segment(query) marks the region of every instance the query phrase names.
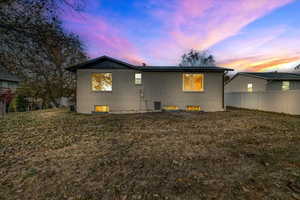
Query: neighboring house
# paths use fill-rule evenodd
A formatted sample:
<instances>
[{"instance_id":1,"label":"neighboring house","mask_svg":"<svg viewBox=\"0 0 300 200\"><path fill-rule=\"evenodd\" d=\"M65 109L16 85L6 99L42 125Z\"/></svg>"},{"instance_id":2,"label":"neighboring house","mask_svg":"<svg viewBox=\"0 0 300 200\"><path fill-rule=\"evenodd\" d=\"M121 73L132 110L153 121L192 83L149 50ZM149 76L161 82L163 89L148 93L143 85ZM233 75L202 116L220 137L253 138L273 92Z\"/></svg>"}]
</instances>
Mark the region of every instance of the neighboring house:
<instances>
[{"instance_id":1,"label":"neighboring house","mask_svg":"<svg viewBox=\"0 0 300 200\"><path fill-rule=\"evenodd\" d=\"M243 73L238 73L229 81L225 85L225 89L226 105L231 106L237 107L254 109L277 112L280 112L292 114L300 114L299 101L300 103L300 74L294 73L268 72L263 73L255 72L252 73L248 72L241 72Z\"/></svg>"},{"instance_id":2,"label":"neighboring house","mask_svg":"<svg viewBox=\"0 0 300 200\"><path fill-rule=\"evenodd\" d=\"M7 99L6 95L9 93L11 93L15 92L15 91L18 86L20 80L19 79L19 78L14 75L10 73L2 67L0 65L0 116L5 114L8 105L7 104Z\"/></svg>"},{"instance_id":3,"label":"neighboring house","mask_svg":"<svg viewBox=\"0 0 300 200\"><path fill-rule=\"evenodd\" d=\"M284 90L296 90L300 89L300 74L292 73L269 72L241 72L243 73L238 73L229 81L225 85L225 92L250 92L267 91L271 91L275 90L279 91Z\"/></svg>"},{"instance_id":4,"label":"neighboring house","mask_svg":"<svg viewBox=\"0 0 300 200\"><path fill-rule=\"evenodd\" d=\"M16 76L10 73L2 67L0 65L0 88L5 89L10 89L14 91L15 91L18 86L18 85L20 81L20 79Z\"/></svg>"},{"instance_id":5,"label":"neighboring house","mask_svg":"<svg viewBox=\"0 0 300 200\"><path fill-rule=\"evenodd\" d=\"M222 111L224 110L224 72L232 70L213 66L198 67L158 66L136 66L105 56L103 56L66 69L76 73L77 78L76 105L77 112L82 113L107 112L142 112L168 110Z\"/></svg>"}]
</instances>

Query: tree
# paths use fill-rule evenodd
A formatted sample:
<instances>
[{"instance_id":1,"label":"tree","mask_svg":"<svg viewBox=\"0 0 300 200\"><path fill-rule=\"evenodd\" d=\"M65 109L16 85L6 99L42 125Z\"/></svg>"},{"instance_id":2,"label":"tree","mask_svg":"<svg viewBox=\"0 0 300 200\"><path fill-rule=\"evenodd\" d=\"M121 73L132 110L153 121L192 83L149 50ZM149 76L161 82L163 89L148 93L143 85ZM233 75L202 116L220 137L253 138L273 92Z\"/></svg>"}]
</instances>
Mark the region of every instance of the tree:
<instances>
[{"instance_id":1,"label":"tree","mask_svg":"<svg viewBox=\"0 0 300 200\"><path fill-rule=\"evenodd\" d=\"M300 70L300 64L296 66L295 69L296 70Z\"/></svg>"},{"instance_id":2,"label":"tree","mask_svg":"<svg viewBox=\"0 0 300 200\"><path fill-rule=\"evenodd\" d=\"M66 67L86 60L87 56L85 55L83 45L77 36L64 30L60 21L57 15L57 2L70 2L72 1L54 0L2 0L0 3L0 47L0 65L4 66L10 71L18 75L24 82L22 89L28 93L23 96L34 95L28 97L41 98L45 104L52 104L59 108L60 97L70 97L74 92L75 82L73 74L65 70Z\"/></svg>"},{"instance_id":3,"label":"tree","mask_svg":"<svg viewBox=\"0 0 300 200\"><path fill-rule=\"evenodd\" d=\"M207 50L203 51L199 51L191 49L189 52L189 53L183 55L182 57L181 64L180 62L179 66L185 66L187 67L192 66L214 66L215 64L215 60L213 55L209 54Z\"/></svg>"}]
</instances>

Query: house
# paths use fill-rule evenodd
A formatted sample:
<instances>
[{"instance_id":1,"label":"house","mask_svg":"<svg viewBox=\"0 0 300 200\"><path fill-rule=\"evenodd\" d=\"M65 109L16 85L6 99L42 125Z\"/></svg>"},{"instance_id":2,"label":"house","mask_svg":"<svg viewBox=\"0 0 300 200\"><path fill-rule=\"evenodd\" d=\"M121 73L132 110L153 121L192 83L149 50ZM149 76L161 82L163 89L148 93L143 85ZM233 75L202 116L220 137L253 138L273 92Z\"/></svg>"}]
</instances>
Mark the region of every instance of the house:
<instances>
[{"instance_id":1,"label":"house","mask_svg":"<svg viewBox=\"0 0 300 200\"><path fill-rule=\"evenodd\" d=\"M76 99L76 108L78 113L89 113L106 112L121 113L157 111L166 110L224 111L224 72L231 70L214 66L192 67L164 66L136 66L107 56L103 56L78 65L67 68L67 70L76 73L77 80Z\"/></svg>"},{"instance_id":2,"label":"house","mask_svg":"<svg viewBox=\"0 0 300 200\"><path fill-rule=\"evenodd\" d=\"M18 86L18 85L20 81L20 79L16 76L8 72L5 68L0 66L0 88L5 89L10 89L14 91L15 91Z\"/></svg>"},{"instance_id":3,"label":"house","mask_svg":"<svg viewBox=\"0 0 300 200\"><path fill-rule=\"evenodd\" d=\"M18 80L20 79L3 68L5 67L0 66L0 116L5 114L7 109L9 97L7 96L10 95L15 91L18 86L20 80Z\"/></svg>"},{"instance_id":4,"label":"house","mask_svg":"<svg viewBox=\"0 0 300 200\"><path fill-rule=\"evenodd\" d=\"M271 91L278 90L276 91L287 90L295 90L300 89L300 74L292 73L269 72L243 72L241 73L237 73L230 81L226 83L225 88L225 92L252 92L267 91Z\"/></svg>"},{"instance_id":5,"label":"house","mask_svg":"<svg viewBox=\"0 0 300 200\"><path fill-rule=\"evenodd\" d=\"M299 104L300 98L300 74L294 73L268 72L241 72L243 73L238 73L229 81L225 85L225 89L226 105L230 106L262 110L276 112L280 112L292 114L300 114Z\"/></svg>"}]
</instances>

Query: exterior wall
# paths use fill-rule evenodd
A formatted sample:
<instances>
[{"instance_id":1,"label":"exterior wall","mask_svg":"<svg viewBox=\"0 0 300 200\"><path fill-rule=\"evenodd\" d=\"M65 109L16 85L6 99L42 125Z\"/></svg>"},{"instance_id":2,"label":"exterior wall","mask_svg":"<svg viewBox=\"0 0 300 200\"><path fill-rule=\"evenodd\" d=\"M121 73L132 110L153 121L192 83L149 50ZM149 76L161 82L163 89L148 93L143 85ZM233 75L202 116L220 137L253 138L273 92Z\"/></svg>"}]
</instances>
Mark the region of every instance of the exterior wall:
<instances>
[{"instance_id":1,"label":"exterior wall","mask_svg":"<svg viewBox=\"0 0 300 200\"><path fill-rule=\"evenodd\" d=\"M140 94L142 90L142 86L136 86L134 82L134 78L135 70L125 70L120 69L112 70L104 70L91 69L87 70L77 70L77 112L82 113L90 113L94 111L94 105L109 105L111 112L126 111L133 111L144 110L144 106L142 104L142 100ZM92 91L91 78L92 73L112 73L112 91L100 91L98 92Z\"/></svg>"},{"instance_id":2,"label":"exterior wall","mask_svg":"<svg viewBox=\"0 0 300 200\"><path fill-rule=\"evenodd\" d=\"M145 90L144 91L145 102L147 109L152 110L154 107L154 101L161 101L162 106L178 106L180 109L185 110L187 105L199 105L202 110L207 111L218 111L223 110L223 73L204 73L204 92L183 92L183 72L147 72L143 73Z\"/></svg>"},{"instance_id":3,"label":"exterior wall","mask_svg":"<svg viewBox=\"0 0 300 200\"><path fill-rule=\"evenodd\" d=\"M281 91L282 89L282 81L269 81L266 87L267 92L268 91L272 91L276 90L277 91ZM300 81L289 81L290 83L290 90L300 90Z\"/></svg>"},{"instance_id":4,"label":"exterior wall","mask_svg":"<svg viewBox=\"0 0 300 200\"><path fill-rule=\"evenodd\" d=\"M225 93L232 92L247 92L247 87L248 83L252 83L253 85L253 92L266 91L266 87L267 81L263 79L247 76L239 74L240 75L238 75L228 83L225 86Z\"/></svg>"},{"instance_id":5,"label":"exterior wall","mask_svg":"<svg viewBox=\"0 0 300 200\"><path fill-rule=\"evenodd\" d=\"M91 113L94 109L94 105L109 105L110 109L110 112L129 112L154 111L154 101L161 101L162 106L169 105L173 105L177 106L181 109L186 109L186 105L199 105L203 111L219 111L223 110L223 73L204 73L204 92L183 92L182 87L182 72L142 72L142 85L135 85L134 80L136 71L127 69L112 69L108 70L90 69L82 70L77 70L77 111L80 113ZM112 92L95 92L91 90L91 73L112 73Z\"/></svg>"},{"instance_id":6,"label":"exterior wall","mask_svg":"<svg viewBox=\"0 0 300 200\"><path fill-rule=\"evenodd\" d=\"M255 109L259 110L276 112L289 114L300 115L300 109L299 105L300 99L300 90L290 90L288 91L277 91L255 92L250 93L246 92L241 92L225 93L225 104L228 106L251 109Z\"/></svg>"},{"instance_id":7,"label":"exterior wall","mask_svg":"<svg viewBox=\"0 0 300 200\"><path fill-rule=\"evenodd\" d=\"M18 85L18 82L11 81L1 80L0 81L0 88L8 88L12 90L13 91L15 91L18 87L19 83Z\"/></svg>"}]
</instances>

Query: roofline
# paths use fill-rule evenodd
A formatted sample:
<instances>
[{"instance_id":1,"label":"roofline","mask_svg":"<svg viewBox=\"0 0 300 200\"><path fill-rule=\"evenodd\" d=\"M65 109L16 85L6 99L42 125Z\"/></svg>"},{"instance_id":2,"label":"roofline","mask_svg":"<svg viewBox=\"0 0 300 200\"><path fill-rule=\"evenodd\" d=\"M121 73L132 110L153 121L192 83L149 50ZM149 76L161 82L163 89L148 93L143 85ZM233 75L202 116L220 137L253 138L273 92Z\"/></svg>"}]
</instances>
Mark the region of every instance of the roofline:
<instances>
[{"instance_id":1,"label":"roofline","mask_svg":"<svg viewBox=\"0 0 300 200\"><path fill-rule=\"evenodd\" d=\"M70 67L64 68L68 71L74 72L81 67L88 65L90 65L102 59L107 59L119 64L123 65L129 68L130 69L135 69L135 66L120 60L104 55L105 56L103 56L93 59L87 61L76 65L74 65Z\"/></svg>"},{"instance_id":2,"label":"roofline","mask_svg":"<svg viewBox=\"0 0 300 200\"><path fill-rule=\"evenodd\" d=\"M296 79L290 78L284 79L272 78L268 78L257 76L253 74L251 74L252 72L239 72L235 74L230 80L225 83L225 85L226 85L232 81L236 76L241 75L247 76L249 77L262 79L268 81L286 81L284 80L289 81L300 81L300 79ZM299 75L300 78L300 74L294 73L288 73L290 74ZM262 73L262 74L266 72L253 72L255 73Z\"/></svg>"},{"instance_id":3,"label":"roofline","mask_svg":"<svg viewBox=\"0 0 300 200\"><path fill-rule=\"evenodd\" d=\"M13 82L18 82L16 83L20 82L20 80L16 80L6 79L0 78L0 81L4 81Z\"/></svg>"},{"instance_id":4,"label":"roofline","mask_svg":"<svg viewBox=\"0 0 300 200\"><path fill-rule=\"evenodd\" d=\"M193 72L210 71L215 72L234 71L233 69L225 68L214 66L204 66L194 67L186 66L188 67L176 66L136 66L120 60L119 60L105 55L82 63L70 67L64 68L69 71L74 72L78 69L83 68L89 65L96 63L102 59L107 59L111 61L122 65L128 68L129 69L141 71L146 72L183 72L188 71ZM209 68L212 67L217 67L213 69ZM166 68L170 67L170 69Z\"/></svg>"},{"instance_id":5,"label":"roofline","mask_svg":"<svg viewBox=\"0 0 300 200\"><path fill-rule=\"evenodd\" d=\"M197 67L199 68L189 68L185 69L184 67L179 68L178 66L178 69L173 69L175 68L169 69L156 69L150 68L146 69L148 68L140 69L140 68L137 70L144 72L219 72L230 71L234 71L231 69L224 68L216 69L212 69Z\"/></svg>"}]
</instances>

